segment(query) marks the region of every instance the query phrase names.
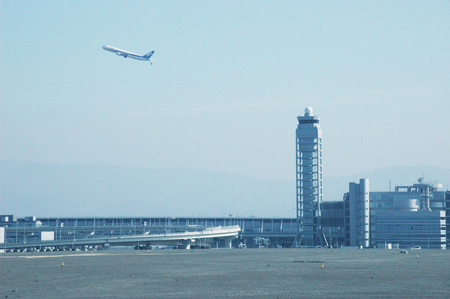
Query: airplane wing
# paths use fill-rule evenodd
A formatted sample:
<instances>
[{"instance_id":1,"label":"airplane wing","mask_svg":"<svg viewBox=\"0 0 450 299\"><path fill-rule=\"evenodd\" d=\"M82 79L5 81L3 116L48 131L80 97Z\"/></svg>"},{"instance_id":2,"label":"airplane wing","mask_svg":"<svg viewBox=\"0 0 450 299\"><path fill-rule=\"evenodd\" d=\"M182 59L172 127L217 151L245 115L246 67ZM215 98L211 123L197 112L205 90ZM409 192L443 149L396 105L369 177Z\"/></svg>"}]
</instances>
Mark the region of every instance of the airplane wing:
<instances>
[{"instance_id":1,"label":"airplane wing","mask_svg":"<svg viewBox=\"0 0 450 299\"><path fill-rule=\"evenodd\" d=\"M116 54L125 57L123 58L127 58L128 54L118 51L117 50Z\"/></svg>"}]
</instances>

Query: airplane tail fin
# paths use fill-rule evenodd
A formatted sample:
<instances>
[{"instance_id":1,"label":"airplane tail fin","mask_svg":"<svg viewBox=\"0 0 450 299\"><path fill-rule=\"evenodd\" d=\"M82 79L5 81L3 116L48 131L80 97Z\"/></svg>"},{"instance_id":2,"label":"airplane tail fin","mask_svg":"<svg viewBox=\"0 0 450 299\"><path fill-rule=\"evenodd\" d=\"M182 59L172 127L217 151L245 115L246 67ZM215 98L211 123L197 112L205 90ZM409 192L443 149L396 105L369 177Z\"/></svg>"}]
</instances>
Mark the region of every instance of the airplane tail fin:
<instances>
[{"instance_id":1,"label":"airplane tail fin","mask_svg":"<svg viewBox=\"0 0 450 299\"><path fill-rule=\"evenodd\" d=\"M152 51L143 56L145 58L149 58L153 55L155 51Z\"/></svg>"}]
</instances>

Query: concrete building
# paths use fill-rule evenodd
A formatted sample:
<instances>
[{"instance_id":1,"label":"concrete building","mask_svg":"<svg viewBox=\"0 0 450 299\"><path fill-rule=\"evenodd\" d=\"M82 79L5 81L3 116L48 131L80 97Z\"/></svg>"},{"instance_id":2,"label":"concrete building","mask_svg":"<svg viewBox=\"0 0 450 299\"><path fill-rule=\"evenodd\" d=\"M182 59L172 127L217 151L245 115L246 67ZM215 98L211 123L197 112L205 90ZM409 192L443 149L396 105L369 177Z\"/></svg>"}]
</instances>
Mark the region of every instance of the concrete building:
<instances>
[{"instance_id":1,"label":"concrete building","mask_svg":"<svg viewBox=\"0 0 450 299\"><path fill-rule=\"evenodd\" d=\"M386 243L395 244L402 248L417 246L433 248L446 248L446 241L449 237L448 217L448 202L450 197L449 192L438 191L439 185L424 182L423 178L420 178L418 183L411 186L396 186L395 191L381 192L370 192L368 180L361 179L359 184L349 183L349 192L344 195L345 211L345 246L382 246Z\"/></svg>"},{"instance_id":2,"label":"concrete building","mask_svg":"<svg viewBox=\"0 0 450 299\"><path fill-rule=\"evenodd\" d=\"M296 241L297 245L313 246L319 243L322 237L321 230L321 214L322 192L322 132L319 123L319 117L313 115L313 111L311 107L306 107L304 116L298 116L298 126L296 130L296 180L297 194L296 205L298 229L298 237Z\"/></svg>"},{"instance_id":3,"label":"concrete building","mask_svg":"<svg viewBox=\"0 0 450 299\"><path fill-rule=\"evenodd\" d=\"M369 237L370 217L369 192L369 179L361 179L359 184L353 182L349 183L349 192L344 195L345 216L344 220L345 230L345 245L350 246L358 246L369 247L370 243Z\"/></svg>"},{"instance_id":4,"label":"concrete building","mask_svg":"<svg viewBox=\"0 0 450 299\"><path fill-rule=\"evenodd\" d=\"M0 227L0 245L5 243L5 229L4 227ZM0 249L0 253L3 253L4 251L3 247L1 248Z\"/></svg>"},{"instance_id":5,"label":"concrete building","mask_svg":"<svg viewBox=\"0 0 450 299\"><path fill-rule=\"evenodd\" d=\"M445 204L446 218L446 234L447 244L447 248L450 248L450 191L446 191L444 195Z\"/></svg>"},{"instance_id":6,"label":"concrete building","mask_svg":"<svg viewBox=\"0 0 450 299\"><path fill-rule=\"evenodd\" d=\"M414 213L421 211L446 211L445 192L437 190L442 186L439 184L426 183L423 178L419 178L417 183L410 186L396 186L394 191L376 192L370 192L370 213L371 233L370 231L371 247L385 242L384 235L378 235L378 227L383 224L386 219L378 215L385 215L382 213L391 211L402 212L408 211ZM414 225L418 221L422 214L427 215L424 213L419 213L409 216L404 216L413 221L409 224ZM422 217L432 217L440 226L440 220L430 214L429 216Z\"/></svg>"}]
</instances>

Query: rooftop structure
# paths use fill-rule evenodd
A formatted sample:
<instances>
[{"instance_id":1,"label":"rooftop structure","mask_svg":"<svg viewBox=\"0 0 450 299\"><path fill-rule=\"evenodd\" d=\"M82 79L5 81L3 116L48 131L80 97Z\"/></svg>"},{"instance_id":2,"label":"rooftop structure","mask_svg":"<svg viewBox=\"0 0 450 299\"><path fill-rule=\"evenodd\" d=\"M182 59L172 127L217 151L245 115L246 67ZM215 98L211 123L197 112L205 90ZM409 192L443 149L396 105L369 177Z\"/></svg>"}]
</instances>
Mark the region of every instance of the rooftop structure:
<instances>
[{"instance_id":1,"label":"rooftop structure","mask_svg":"<svg viewBox=\"0 0 450 299\"><path fill-rule=\"evenodd\" d=\"M395 189L396 192L400 192L404 191L409 192L413 192L420 193L420 209L423 210L431 211L432 210L430 206L430 199L433 197L432 192L438 191L437 190L437 189L442 187L442 184L437 184L429 183L425 182L425 177L420 177L422 178L418 178L418 184L413 184L413 186L396 186Z\"/></svg>"}]
</instances>

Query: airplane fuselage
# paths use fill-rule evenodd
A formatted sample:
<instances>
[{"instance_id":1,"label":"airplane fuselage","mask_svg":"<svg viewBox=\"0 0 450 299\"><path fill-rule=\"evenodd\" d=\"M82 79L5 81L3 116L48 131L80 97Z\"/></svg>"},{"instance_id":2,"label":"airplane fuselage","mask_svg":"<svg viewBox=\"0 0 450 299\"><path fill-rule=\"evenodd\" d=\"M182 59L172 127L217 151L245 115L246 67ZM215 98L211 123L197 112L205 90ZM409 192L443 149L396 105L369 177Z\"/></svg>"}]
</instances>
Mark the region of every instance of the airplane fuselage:
<instances>
[{"instance_id":1,"label":"airplane fuselage","mask_svg":"<svg viewBox=\"0 0 450 299\"><path fill-rule=\"evenodd\" d=\"M151 61L150 58L153 55L154 51L152 51L148 53L145 55L140 55L127 51L123 50L113 47L105 45L105 46L101 47L105 50L116 54L125 58L129 57L130 58L143 61Z\"/></svg>"}]
</instances>

